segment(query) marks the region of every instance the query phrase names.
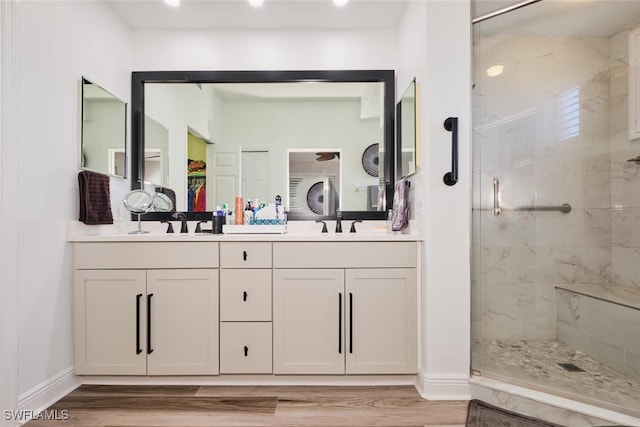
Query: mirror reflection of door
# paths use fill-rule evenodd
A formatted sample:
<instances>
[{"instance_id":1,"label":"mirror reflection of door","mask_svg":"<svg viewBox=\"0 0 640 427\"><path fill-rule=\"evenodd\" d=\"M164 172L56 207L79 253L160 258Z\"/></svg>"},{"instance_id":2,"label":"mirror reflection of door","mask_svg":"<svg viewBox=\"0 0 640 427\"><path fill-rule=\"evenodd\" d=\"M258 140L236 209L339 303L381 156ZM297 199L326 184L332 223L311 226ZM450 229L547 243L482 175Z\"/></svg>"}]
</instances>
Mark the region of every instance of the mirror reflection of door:
<instances>
[{"instance_id":1,"label":"mirror reflection of door","mask_svg":"<svg viewBox=\"0 0 640 427\"><path fill-rule=\"evenodd\" d=\"M287 203L290 212L296 212L311 215L335 215L336 211L340 209L340 202L342 195L341 177L342 173L341 156L341 149L326 149L303 149L299 150L291 149L288 153L288 164L289 182L287 198Z\"/></svg>"},{"instance_id":2,"label":"mirror reflection of door","mask_svg":"<svg viewBox=\"0 0 640 427\"><path fill-rule=\"evenodd\" d=\"M169 137L168 129L161 124L146 115L145 120L145 138L147 142L145 148L144 171L145 189L153 194L154 192L147 188L151 184L168 187L170 186L167 164L167 153Z\"/></svg>"},{"instance_id":3,"label":"mirror reflection of door","mask_svg":"<svg viewBox=\"0 0 640 427\"><path fill-rule=\"evenodd\" d=\"M242 179L241 184L241 193L245 199L249 199L253 200L257 199L263 202L269 203L273 202L275 195L269 193L269 161L268 157L269 153L267 150L257 151L251 151L243 149L241 153L241 175Z\"/></svg>"}]
</instances>

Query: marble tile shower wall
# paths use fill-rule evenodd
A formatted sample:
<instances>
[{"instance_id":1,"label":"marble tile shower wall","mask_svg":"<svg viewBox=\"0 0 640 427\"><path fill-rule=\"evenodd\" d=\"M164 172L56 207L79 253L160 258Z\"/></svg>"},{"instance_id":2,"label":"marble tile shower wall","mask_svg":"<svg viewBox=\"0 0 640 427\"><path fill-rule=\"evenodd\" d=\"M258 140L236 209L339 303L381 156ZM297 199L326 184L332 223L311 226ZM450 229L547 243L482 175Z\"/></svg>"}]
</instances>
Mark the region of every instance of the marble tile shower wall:
<instances>
[{"instance_id":1,"label":"marble tile shower wall","mask_svg":"<svg viewBox=\"0 0 640 427\"><path fill-rule=\"evenodd\" d=\"M596 283L615 281L628 286L640 286L640 168L625 161L640 154L640 142L627 140L627 30L612 37L585 37L499 36L483 38L476 53L476 65L480 71L500 62L505 67L502 75L492 78L481 72L475 91L474 178L476 182L474 206L482 206L474 215L474 299L478 304L473 312L476 330L483 339L556 339L555 283L591 282ZM569 202L574 209L569 213L515 211L510 209L525 205L556 205ZM503 212L498 216L492 215L494 177L500 178L500 199ZM571 114L571 104L578 108L579 124Z\"/></svg>"}]
</instances>

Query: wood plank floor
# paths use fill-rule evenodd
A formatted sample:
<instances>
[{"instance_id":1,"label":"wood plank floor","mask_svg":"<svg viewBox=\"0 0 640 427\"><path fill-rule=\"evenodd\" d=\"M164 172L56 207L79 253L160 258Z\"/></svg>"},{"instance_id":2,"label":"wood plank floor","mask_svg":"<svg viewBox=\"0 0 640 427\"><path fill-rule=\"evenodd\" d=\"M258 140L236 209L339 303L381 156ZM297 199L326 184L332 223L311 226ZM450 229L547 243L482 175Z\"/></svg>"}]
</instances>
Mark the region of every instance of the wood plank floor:
<instances>
[{"instance_id":1,"label":"wood plank floor","mask_svg":"<svg viewBox=\"0 0 640 427\"><path fill-rule=\"evenodd\" d=\"M376 426L383 427L464 426L468 401L428 401L421 398L413 386L360 387L350 386L337 387L277 386L96 386L84 385L51 406L47 415L68 415L68 420L33 420L23 425L30 427L53 426L76 427L215 427L232 426L237 427L262 426L363 427Z\"/></svg>"}]
</instances>

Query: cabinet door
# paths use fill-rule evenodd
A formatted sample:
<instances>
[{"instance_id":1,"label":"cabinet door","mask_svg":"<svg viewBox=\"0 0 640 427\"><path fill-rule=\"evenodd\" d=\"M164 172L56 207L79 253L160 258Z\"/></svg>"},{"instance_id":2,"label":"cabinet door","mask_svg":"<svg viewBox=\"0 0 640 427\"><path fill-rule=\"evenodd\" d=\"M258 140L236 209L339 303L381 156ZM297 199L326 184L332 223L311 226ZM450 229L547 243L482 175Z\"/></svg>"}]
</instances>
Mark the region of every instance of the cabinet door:
<instances>
[{"instance_id":1,"label":"cabinet door","mask_svg":"<svg viewBox=\"0 0 640 427\"><path fill-rule=\"evenodd\" d=\"M274 273L273 294L274 374L344 374L344 269L275 269Z\"/></svg>"},{"instance_id":2,"label":"cabinet door","mask_svg":"<svg viewBox=\"0 0 640 427\"><path fill-rule=\"evenodd\" d=\"M347 315L346 323L347 347L346 365L348 374L412 374L417 372L417 294L416 269L405 269L387 268L389 269L357 269L345 270Z\"/></svg>"},{"instance_id":3,"label":"cabinet door","mask_svg":"<svg viewBox=\"0 0 640 427\"><path fill-rule=\"evenodd\" d=\"M219 374L218 355L218 284L217 269L178 269L176 270L147 270L147 297L148 301L150 337L147 359L147 374L152 375L176 375Z\"/></svg>"},{"instance_id":4,"label":"cabinet door","mask_svg":"<svg viewBox=\"0 0 640 427\"><path fill-rule=\"evenodd\" d=\"M74 296L73 303L75 374L146 375L146 350L145 346L146 326L146 307L144 300L146 279L144 270L75 270L74 275Z\"/></svg>"}]
</instances>

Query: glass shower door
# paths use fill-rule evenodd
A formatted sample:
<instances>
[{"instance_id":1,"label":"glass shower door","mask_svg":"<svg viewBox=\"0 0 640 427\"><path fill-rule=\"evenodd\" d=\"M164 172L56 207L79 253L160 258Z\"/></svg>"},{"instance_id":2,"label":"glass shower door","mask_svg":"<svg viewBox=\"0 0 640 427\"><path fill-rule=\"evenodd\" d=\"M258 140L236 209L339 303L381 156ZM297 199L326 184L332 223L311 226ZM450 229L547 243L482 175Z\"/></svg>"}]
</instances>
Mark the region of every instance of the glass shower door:
<instances>
[{"instance_id":1,"label":"glass shower door","mask_svg":"<svg viewBox=\"0 0 640 427\"><path fill-rule=\"evenodd\" d=\"M616 259L616 243L612 236L618 210L617 196L622 190L616 186L616 177L621 171L621 158L635 148L640 154L640 143L627 139L628 58L627 41L629 31L640 22L640 2L541 2L474 24L473 153L472 322L472 369L479 374L640 414L640 401L636 398L640 383L559 339L559 285L580 283L607 284L618 278L615 267L625 270L623 258ZM598 15L608 15L607 25L597 25ZM579 337L586 342L594 338L586 335Z\"/></svg>"}]
</instances>

